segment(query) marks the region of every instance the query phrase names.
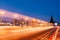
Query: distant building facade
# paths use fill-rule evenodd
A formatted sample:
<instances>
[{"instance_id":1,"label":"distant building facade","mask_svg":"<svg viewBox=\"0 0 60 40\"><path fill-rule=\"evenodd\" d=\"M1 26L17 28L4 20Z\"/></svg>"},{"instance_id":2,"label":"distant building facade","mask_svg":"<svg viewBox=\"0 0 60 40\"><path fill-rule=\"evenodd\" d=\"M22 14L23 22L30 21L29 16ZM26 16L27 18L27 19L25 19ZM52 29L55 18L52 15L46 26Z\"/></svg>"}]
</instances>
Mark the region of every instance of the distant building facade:
<instances>
[{"instance_id":1,"label":"distant building facade","mask_svg":"<svg viewBox=\"0 0 60 40\"><path fill-rule=\"evenodd\" d=\"M30 17L26 16L20 14L7 11L3 10L0 10L0 22L10 23L13 24L17 26L34 26L32 27L39 26L47 26L52 25L50 23L42 20ZM53 21L51 16L51 21L49 22L53 22Z\"/></svg>"}]
</instances>

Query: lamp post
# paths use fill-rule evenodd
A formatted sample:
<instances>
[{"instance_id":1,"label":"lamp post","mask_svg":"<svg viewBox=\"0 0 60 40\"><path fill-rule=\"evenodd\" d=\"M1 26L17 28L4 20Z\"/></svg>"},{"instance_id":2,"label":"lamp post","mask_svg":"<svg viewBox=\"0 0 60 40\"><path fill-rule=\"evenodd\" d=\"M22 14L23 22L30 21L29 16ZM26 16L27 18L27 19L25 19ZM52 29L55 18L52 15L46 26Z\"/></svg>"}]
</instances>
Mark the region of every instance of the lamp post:
<instances>
[{"instance_id":1,"label":"lamp post","mask_svg":"<svg viewBox=\"0 0 60 40\"><path fill-rule=\"evenodd\" d=\"M25 22L24 20L25 24L25 26L28 26L29 24L29 20L28 22L29 18L28 17L24 17Z\"/></svg>"},{"instance_id":2,"label":"lamp post","mask_svg":"<svg viewBox=\"0 0 60 40\"><path fill-rule=\"evenodd\" d=\"M3 16L5 13L4 11L0 11L0 16ZM2 17L0 19L1 23L2 21Z\"/></svg>"},{"instance_id":3,"label":"lamp post","mask_svg":"<svg viewBox=\"0 0 60 40\"><path fill-rule=\"evenodd\" d=\"M35 28L37 20L34 18L32 20L32 26L34 26Z\"/></svg>"},{"instance_id":4,"label":"lamp post","mask_svg":"<svg viewBox=\"0 0 60 40\"><path fill-rule=\"evenodd\" d=\"M14 14L13 16L14 20L12 21L14 21L14 25L18 24L17 23L17 20L18 14Z\"/></svg>"}]
</instances>

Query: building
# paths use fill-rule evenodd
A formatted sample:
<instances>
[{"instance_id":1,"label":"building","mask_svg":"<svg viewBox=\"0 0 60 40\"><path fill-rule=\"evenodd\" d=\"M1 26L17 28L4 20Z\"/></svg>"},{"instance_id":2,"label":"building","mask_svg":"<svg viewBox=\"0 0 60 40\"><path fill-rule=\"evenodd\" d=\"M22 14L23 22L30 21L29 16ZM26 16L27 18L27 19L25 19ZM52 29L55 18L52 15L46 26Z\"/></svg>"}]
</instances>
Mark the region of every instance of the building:
<instances>
[{"instance_id":1,"label":"building","mask_svg":"<svg viewBox=\"0 0 60 40\"><path fill-rule=\"evenodd\" d=\"M50 23L39 19L27 16L20 14L8 11L4 10L0 10L0 22L3 22L12 24L16 26L34 26L32 27L39 26L47 26L52 25ZM53 23L52 16L51 18L51 19Z\"/></svg>"}]
</instances>

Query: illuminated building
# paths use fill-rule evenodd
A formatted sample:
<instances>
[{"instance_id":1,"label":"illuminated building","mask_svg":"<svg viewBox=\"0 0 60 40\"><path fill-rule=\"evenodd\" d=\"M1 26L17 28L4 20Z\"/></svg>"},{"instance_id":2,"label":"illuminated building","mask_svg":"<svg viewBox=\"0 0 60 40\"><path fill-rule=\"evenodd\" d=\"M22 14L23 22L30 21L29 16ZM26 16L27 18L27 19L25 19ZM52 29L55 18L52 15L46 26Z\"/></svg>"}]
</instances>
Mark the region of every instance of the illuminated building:
<instances>
[{"instance_id":1,"label":"illuminated building","mask_svg":"<svg viewBox=\"0 0 60 40\"><path fill-rule=\"evenodd\" d=\"M0 19L1 21L0 22L4 22L5 21L6 22L16 25L16 26L21 26L22 25L22 26L34 26L34 27L39 26L40 27L40 26L49 26L51 24L48 22L36 18L33 18L28 16L25 16L21 14L15 13L14 12L10 12L5 10L0 10L0 16L1 18ZM4 21L3 20L4 20Z\"/></svg>"}]
</instances>

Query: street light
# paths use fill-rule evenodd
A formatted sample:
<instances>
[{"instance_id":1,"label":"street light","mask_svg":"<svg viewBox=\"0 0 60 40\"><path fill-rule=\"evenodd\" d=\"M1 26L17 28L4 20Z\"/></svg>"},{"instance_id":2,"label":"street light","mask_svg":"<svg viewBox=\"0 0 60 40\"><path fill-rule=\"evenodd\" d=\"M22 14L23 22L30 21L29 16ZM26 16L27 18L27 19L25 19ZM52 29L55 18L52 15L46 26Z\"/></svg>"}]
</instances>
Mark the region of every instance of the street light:
<instances>
[{"instance_id":1,"label":"street light","mask_svg":"<svg viewBox=\"0 0 60 40\"><path fill-rule=\"evenodd\" d=\"M16 19L18 16L18 14L14 14L13 16L14 20L12 21L14 21L14 25L16 25L17 21L17 19Z\"/></svg>"},{"instance_id":2,"label":"street light","mask_svg":"<svg viewBox=\"0 0 60 40\"><path fill-rule=\"evenodd\" d=\"M31 22L32 26L36 26L36 19L34 17L32 20L32 24Z\"/></svg>"},{"instance_id":3,"label":"street light","mask_svg":"<svg viewBox=\"0 0 60 40\"><path fill-rule=\"evenodd\" d=\"M37 22L40 22L40 20L37 20Z\"/></svg>"},{"instance_id":4,"label":"street light","mask_svg":"<svg viewBox=\"0 0 60 40\"><path fill-rule=\"evenodd\" d=\"M57 24L59 23L54 23L55 26L59 25Z\"/></svg>"},{"instance_id":5,"label":"street light","mask_svg":"<svg viewBox=\"0 0 60 40\"><path fill-rule=\"evenodd\" d=\"M31 20L34 22L36 22L36 19L34 18Z\"/></svg>"},{"instance_id":6,"label":"street light","mask_svg":"<svg viewBox=\"0 0 60 40\"><path fill-rule=\"evenodd\" d=\"M0 11L0 16L4 15L6 13L4 11ZM0 18L1 23L2 22L2 18Z\"/></svg>"},{"instance_id":7,"label":"street light","mask_svg":"<svg viewBox=\"0 0 60 40\"><path fill-rule=\"evenodd\" d=\"M14 14L13 17L16 18L18 17L18 14Z\"/></svg>"},{"instance_id":8,"label":"street light","mask_svg":"<svg viewBox=\"0 0 60 40\"><path fill-rule=\"evenodd\" d=\"M23 19L27 20L30 18L26 17Z\"/></svg>"},{"instance_id":9,"label":"street light","mask_svg":"<svg viewBox=\"0 0 60 40\"><path fill-rule=\"evenodd\" d=\"M0 15L4 15L6 13L4 11L0 11Z\"/></svg>"}]
</instances>

